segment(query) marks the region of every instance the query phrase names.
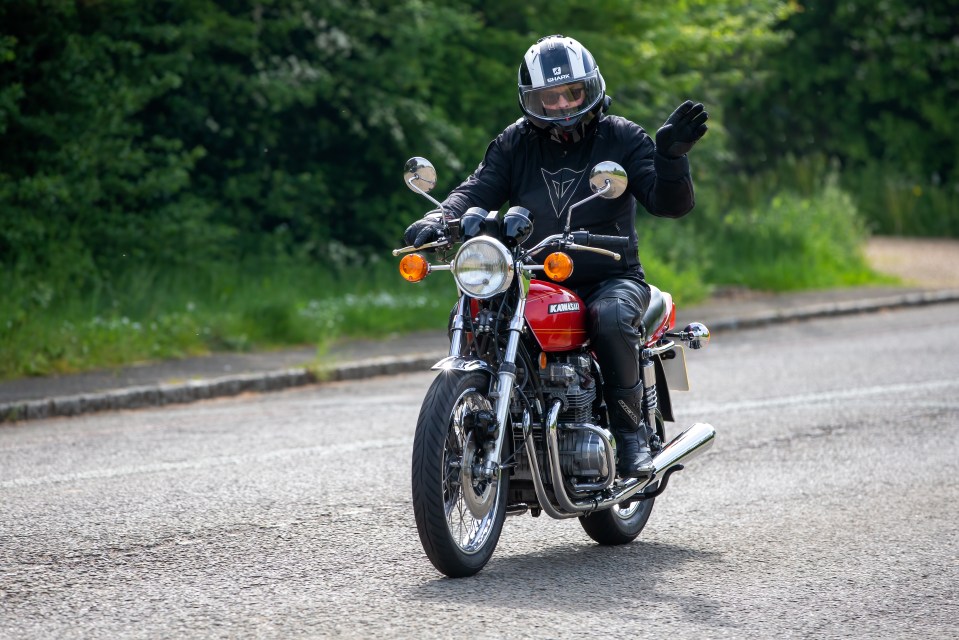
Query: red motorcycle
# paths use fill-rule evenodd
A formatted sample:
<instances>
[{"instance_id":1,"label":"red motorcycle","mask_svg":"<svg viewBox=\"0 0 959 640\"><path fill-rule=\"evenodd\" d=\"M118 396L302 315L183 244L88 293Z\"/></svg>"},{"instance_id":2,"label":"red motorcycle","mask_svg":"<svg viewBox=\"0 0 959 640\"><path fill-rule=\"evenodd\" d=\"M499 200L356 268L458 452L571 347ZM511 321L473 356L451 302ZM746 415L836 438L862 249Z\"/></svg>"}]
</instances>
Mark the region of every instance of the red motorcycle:
<instances>
[{"instance_id":1,"label":"red motorcycle","mask_svg":"<svg viewBox=\"0 0 959 640\"><path fill-rule=\"evenodd\" d=\"M524 246L534 227L527 209L512 206L503 216L474 208L452 222L443 214L444 236L420 249L434 249L439 258L433 265L412 247L395 250L403 277L415 283L435 271L451 271L461 292L451 322L449 355L432 367L439 372L423 402L416 427L412 457L412 498L417 529L425 552L437 570L451 577L471 576L483 568L496 548L506 515L546 514L553 518L578 518L586 534L601 545L619 545L633 541L646 525L656 497L665 491L670 475L711 446L716 431L707 423L694 424L666 444L665 421L673 421L670 390L688 389L683 344L697 350L709 342L709 329L697 322L675 333L675 306L669 293L654 288L643 326L652 328L641 351L645 417L655 428L652 477L637 479L616 476L616 450L602 393L602 372L589 346L585 303L573 292L557 284L572 274L571 251L593 251L620 260L628 238L569 231L573 209L595 198L614 198L624 193L628 179L621 165L603 161L590 172L591 195L570 207L564 233L550 236L530 248ZM443 208L428 192L435 185L436 171L426 159L414 157L405 166L405 181L411 189ZM451 259L447 259L455 237L463 242ZM534 278L542 271L551 281Z\"/></svg>"}]
</instances>

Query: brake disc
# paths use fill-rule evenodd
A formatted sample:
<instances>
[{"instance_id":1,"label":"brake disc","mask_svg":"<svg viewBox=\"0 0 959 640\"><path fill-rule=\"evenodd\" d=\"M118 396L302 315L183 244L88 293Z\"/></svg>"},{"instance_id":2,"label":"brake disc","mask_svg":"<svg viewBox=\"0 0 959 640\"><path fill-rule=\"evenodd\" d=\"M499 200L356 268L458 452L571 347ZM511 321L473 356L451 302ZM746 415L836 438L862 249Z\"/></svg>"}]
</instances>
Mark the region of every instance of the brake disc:
<instances>
[{"instance_id":1,"label":"brake disc","mask_svg":"<svg viewBox=\"0 0 959 640\"><path fill-rule=\"evenodd\" d=\"M482 519L488 515L495 504L496 490L498 483L498 478L475 478L473 472L474 465L477 464L476 447L471 437L465 449L460 470L461 489L464 501L471 514L478 519Z\"/></svg>"}]
</instances>

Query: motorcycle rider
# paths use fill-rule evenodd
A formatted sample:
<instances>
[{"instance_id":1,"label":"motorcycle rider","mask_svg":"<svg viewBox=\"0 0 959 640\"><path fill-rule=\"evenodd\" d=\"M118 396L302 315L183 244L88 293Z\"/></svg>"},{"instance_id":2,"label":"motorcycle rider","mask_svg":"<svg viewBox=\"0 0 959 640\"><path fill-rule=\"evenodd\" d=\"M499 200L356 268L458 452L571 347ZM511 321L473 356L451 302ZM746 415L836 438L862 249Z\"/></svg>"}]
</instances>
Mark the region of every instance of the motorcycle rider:
<instances>
[{"instance_id":1,"label":"motorcycle rider","mask_svg":"<svg viewBox=\"0 0 959 640\"><path fill-rule=\"evenodd\" d=\"M617 472L624 477L648 477L652 472L650 441L656 425L647 425L642 409L643 387L638 359L646 329L641 322L651 296L638 255L638 236L635 228L636 200L652 215L678 219L694 207L694 192L686 154L705 133L708 115L703 106L687 101L679 106L656 133L655 144L642 127L624 118L606 114L610 102L602 75L592 55L577 41L559 34L542 38L528 49L518 70L518 100L524 116L504 130L490 144L479 167L442 202L448 217L457 218L473 206L493 212L508 202L535 211L534 232L526 244L531 246L546 236L563 232L569 206L592 194L584 177L595 164L609 159L624 166L629 179L628 192L614 199L595 199L575 209L570 227L598 234L629 236L629 249L619 262L589 251L576 254L574 274L562 284L574 290L587 304L589 336L604 377L604 392L617 445ZM418 247L441 237L440 212L433 211L411 225L404 234L405 243Z\"/></svg>"}]
</instances>

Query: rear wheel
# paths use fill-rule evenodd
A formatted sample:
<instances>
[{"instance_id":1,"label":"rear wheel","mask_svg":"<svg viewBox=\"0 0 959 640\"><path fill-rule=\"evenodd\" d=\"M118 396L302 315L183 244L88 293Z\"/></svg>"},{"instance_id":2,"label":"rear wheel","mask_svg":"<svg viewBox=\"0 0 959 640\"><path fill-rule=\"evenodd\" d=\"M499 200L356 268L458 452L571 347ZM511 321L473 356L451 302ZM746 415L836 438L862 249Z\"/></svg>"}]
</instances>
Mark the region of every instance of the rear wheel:
<instances>
[{"instance_id":1,"label":"rear wheel","mask_svg":"<svg viewBox=\"0 0 959 640\"><path fill-rule=\"evenodd\" d=\"M579 518L580 524L589 537L601 545L620 545L632 542L642 531L650 517L655 499L651 498L632 502L627 505L615 505L609 509L589 514ZM665 441L664 421L659 411L656 411L656 429L661 441ZM658 487L658 483L654 483L646 490L652 492Z\"/></svg>"},{"instance_id":2,"label":"rear wheel","mask_svg":"<svg viewBox=\"0 0 959 640\"><path fill-rule=\"evenodd\" d=\"M494 408L488 397L490 380L486 374L479 372L443 371L436 379L424 399L415 433L412 460L412 490L414 513L420 540L429 559L438 570L451 577L462 577L475 574L483 568L490 558L498 541L504 521L509 475L500 471L488 478L481 472L486 452L467 426L478 412L492 412Z\"/></svg>"}]
</instances>

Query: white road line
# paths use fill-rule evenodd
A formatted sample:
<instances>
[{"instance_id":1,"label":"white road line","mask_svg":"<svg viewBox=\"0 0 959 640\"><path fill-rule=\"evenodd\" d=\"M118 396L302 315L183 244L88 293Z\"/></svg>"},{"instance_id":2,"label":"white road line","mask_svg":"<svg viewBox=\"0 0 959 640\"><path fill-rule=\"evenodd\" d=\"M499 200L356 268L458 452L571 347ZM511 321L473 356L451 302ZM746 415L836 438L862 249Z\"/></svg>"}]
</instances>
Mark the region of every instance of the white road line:
<instances>
[{"instance_id":1,"label":"white road line","mask_svg":"<svg viewBox=\"0 0 959 640\"><path fill-rule=\"evenodd\" d=\"M67 474L42 476L35 478L19 478L0 482L0 489L7 489L75 482L94 479L108 479L127 476L176 471L186 471L233 465L255 464L298 457L349 453L357 451L410 445L410 438L377 440L311 447L278 450L259 454L214 457L185 461L100 469ZM684 407L684 413L702 414L816 404L901 393L942 390L959 387L959 379L877 386L827 392L734 402L696 405Z\"/></svg>"},{"instance_id":2,"label":"white road line","mask_svg":"<svg viewBox=\"0 0 959 640\"><path fill-rule=\"evenodd\" d=\"M74 483L85 480L110 479L127 476L178 471L187 471L234 465L257 464L298 457L343 454L367 450L403 446L411 444L410 438L365 441L361 442L277 450L258 454L210 457L183 461L100 469L57 475L51 475L34 478L19 478L0 482L0 489L10 489L64 483Z\"/></svg>"},{"instance_id":3,"label":"white road line","mask_svg":"<svg viewBox=\"0 0 959 640\"><path fill-rule=\"evenodd\" d=\"M959 380L940 380L915 383L876 386L773 398L688 406L683 407L683 413L701 413L748 410L801 405L813 405L844 400L856 400L870 397L955 388L959 388Z\"/></svg>"}]
</instances>

